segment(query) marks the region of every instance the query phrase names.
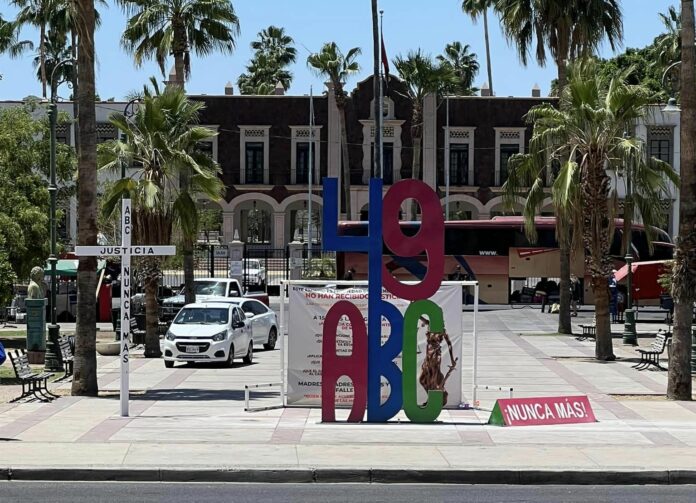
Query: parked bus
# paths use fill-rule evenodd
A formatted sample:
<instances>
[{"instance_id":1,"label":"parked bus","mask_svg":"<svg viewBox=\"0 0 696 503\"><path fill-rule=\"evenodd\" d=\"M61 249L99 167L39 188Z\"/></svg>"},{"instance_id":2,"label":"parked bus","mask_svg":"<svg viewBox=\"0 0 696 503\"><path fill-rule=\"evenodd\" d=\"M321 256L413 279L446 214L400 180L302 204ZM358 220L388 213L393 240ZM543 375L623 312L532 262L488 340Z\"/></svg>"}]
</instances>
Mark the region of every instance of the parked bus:
<instances>
[{"instance_id":1,"label":"parked bus","mask_svg":"<svg viewBox=\"0 0 696 503\"><path fill-rule=\"evenodd\" d=\"M558 279L560 275L560 253L555 237L555 217L539 217L535 219L538 238L535 244L530 243L525 234L522 216L507 217L495 217L489 220L451 221L445 223L445 280L459 267L462 275L480 283L480 299L482 303L497 304L508 304L514 292L524 286L534 287L540 279ZM649 249L648 238L642 225L632 224L632 253L636 261L671 259L674 247L667 233L659 229L654 229L653 251ZM383 260L387 268L397 278L403 280L421 279L426 271L426 255L406 258L395 256L385 246ZM367 280L367 254L355 252L337 253L337 277L341 279L348 268L354 268L354 280ZM583 250L579 245L571 259L571 273L582 279L585 303L593 302L589 278L585 271ZM623 220L617 218L610 252L615 261L615 268L619 269L625 262L621 250ZM366 236L368 228L368 222L341 222L338 229L339 236ZM400 222L403 235L412 236L418 231L421 222Z\"/></svg>"}]
</instances>

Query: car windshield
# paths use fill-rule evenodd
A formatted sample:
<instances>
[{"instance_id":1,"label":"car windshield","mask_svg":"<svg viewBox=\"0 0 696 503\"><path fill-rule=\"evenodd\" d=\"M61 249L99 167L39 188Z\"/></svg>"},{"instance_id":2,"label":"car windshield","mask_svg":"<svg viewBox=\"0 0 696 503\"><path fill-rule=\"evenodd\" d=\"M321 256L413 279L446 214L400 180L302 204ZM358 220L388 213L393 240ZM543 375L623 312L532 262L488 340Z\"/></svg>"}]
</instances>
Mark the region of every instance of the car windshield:
<instances>
[{"instance_id":1,"label":"car windshield","mask_svg":"<svg viewBox=\"0 0 696 503\"><path fill-rule=\"evenodd\" d=\"M224 308L186 308L182 309L174 320L174 324L200 324L223 325L228 323L229 315L228 308Z\"/></svg>"},{"instance_id":2,"label":"car windshield","mask_svg":"<svg viewBox=\"0 0 696 503\"><path fill-rule=\"evenodd\" d=\"M227 283L219 281L196 281L194 285L195 293L197 295L222 296L226 296L226 289ZM181 293L183 295L183 288Z\"/></svg>"},{"instance_id":3,"label":"car windshield","mask_svg":"<svg viewBox=\"0 0 696 503\"><path fill-rule=\"evenodd\" d=\"M260 261L258 260L251 260L247 259L249 260L245 260L245 264L248 269L260 269Z\"/></svg>"}]
</instances>

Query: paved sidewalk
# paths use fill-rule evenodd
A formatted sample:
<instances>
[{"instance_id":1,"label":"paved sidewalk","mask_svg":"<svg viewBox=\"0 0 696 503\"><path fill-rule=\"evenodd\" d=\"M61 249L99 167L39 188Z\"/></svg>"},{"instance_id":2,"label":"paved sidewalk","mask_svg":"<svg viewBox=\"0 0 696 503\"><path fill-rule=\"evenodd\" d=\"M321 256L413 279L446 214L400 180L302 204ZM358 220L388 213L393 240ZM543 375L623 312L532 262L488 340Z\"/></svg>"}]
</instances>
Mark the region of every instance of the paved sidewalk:
<instances>
[{"instance_id":1,"label":"paved sidewalk","mask_svg":"<svg viewBox=\"0 0 696 503\"><path fill-rule=\"evenodd\" d=\"M486 425L494 399L508 395L497 391L481 392L481 410L445 410L438 425L409 424L401 414L389 425L320 424L320 409L278 409L252 413L243 412L244 385L280 381L279 351L258 351L253 365L235 364L231 369L201 365L165 368L162 361L134 358L131 364L132 418L118 417L118 359L99 357L99 388L109 396L101 398L64 397L52 403L0 404L0 468L11 469L13 477L33 472L33 477L94 478L83 469L103 469L107 477L129 472L131 477L152 480L174 479L219 480L223 473L250 476L245 470L271 470L255 473L260 477L305 479L317 480L322 470L342 480L348 477L382 480L375 473L398 480L424 480L423 472L457 479L503 473L490 481L521 481L536 476L559 482L584 474L596 483L608 480L655 482L696 481L696 403L666 401L662 396L666 388L666 372L633 370L635 351L615 339L616 362L600 363L593 360L594 343L567 336L542 335L556 330L557 317L529 309L482 312L479 319L480 347L479 374L480 384L514 388L514 397L588 394L599 422L593 424L505 428ZM253 394L255 407L279 403L278 393L262 391ZM464 390L471 390L470 358L464 358ZM639 331L655 331L661 324L640 323ZM471 338L464 336L464 355L471 354ZM25 471L21 470L59 468L70 472ZM627 472L638 472L644 479L630 479ZM471 313L464 313L464 326L470 326ZM589 313L584 313L579 322L588 322ZM649 344L649 338L641 338L641 345Z\"/></svg>"}]
</instances>

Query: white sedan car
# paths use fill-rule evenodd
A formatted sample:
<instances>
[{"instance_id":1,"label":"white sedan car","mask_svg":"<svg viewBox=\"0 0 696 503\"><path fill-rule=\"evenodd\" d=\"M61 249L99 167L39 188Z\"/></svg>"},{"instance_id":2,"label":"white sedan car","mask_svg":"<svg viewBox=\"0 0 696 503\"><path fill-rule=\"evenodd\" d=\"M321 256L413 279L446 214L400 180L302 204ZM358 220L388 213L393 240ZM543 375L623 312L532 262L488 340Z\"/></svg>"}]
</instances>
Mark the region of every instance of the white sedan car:
<instances>
[{"instance_id":1,"label":"white sedan car","mask_svg":"<svg viewBox=\"0 0 696 503\"><path fill-rule=\"evenodd\" d=\"M228 300L239 306L244 313L247 319L251 324L254 344L263 344L264 349L271 350L275 348L278 336L278 325L276 313L261 302L255 299L239 298L233 298Z\"/></svg>"},{"instance_id":2,"label":"white sedan car","mask_svg":"<svg viewBox=\"0 0 696 503\"><path fill-rule=\"evenodd\" d=\"M264 286L266 282L266 271L259 259L243 259L243 272L247 285Z\"/></svg>"},{"instance_id":3,"label":"white sedan car","mask_svg":"<svg viewBox=\"0 0 696 503\"><path fill-rule=\"evenodd\" d=\"M172 368L175 362L225 362L230 366L235 358L242 358L245 363L252 364L253 357L252 323L247 320L246 316L239 306L228 302L191 303L182 308L167 331L162 343L163 357L167 368Z\"/></svg>"}]
</instances>

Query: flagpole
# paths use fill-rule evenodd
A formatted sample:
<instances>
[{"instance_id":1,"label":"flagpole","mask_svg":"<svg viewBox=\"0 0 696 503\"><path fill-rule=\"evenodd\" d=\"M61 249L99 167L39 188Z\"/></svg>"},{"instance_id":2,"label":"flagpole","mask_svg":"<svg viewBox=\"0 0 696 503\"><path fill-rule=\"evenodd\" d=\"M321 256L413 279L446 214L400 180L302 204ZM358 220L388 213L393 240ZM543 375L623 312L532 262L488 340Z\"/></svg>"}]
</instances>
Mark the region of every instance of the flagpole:
<instances>
[{"instance_id":1,"label":"flagpole","mask_svg":"<svg viewBox=\"0 0 696 503\"><path fill-rule=\"evenodd\" d=\"M381 177L381 166L382 162L381 143L382 129L380 126L381 108L380 91L380 75L381 53L378 10L378 0L372 0L371 5L373 44L373 99L372 114L374 117L374 132L372 140L372 163L370 177Z\"/></svg>"},{"instance_id":2,"label":"flagpole","mask_svg":"<svg viewBox=\"0 0 696 503\"><path fill-rule=\"evenodd\" d=\"M379 134L379 149L380 157L379 161L380 173L380 179L384 180L384 157L383 150L384 146L383 135L383 98L384 100L383 91L383 72L381 67L383 56L382 50L383 32L383 15L384 11L380 9L380 27L379 60L380 64L379 89L379 116L378 120Z\"/></svg>"},{"instance_id":3,"label":"flagpole","mask_svg":"<svg viewBox=\"0 0 696 503\"><path fill-rule=\"evenodd\" d=\"M312 252L312 188L314 172L313 174L314 124L313 89L312 86L310 86L309 115L309 147L308 152L309 156L308 163L308 228L307 232L308 242L308 267L311 268Z\"/></svg>"}]
</instances>

